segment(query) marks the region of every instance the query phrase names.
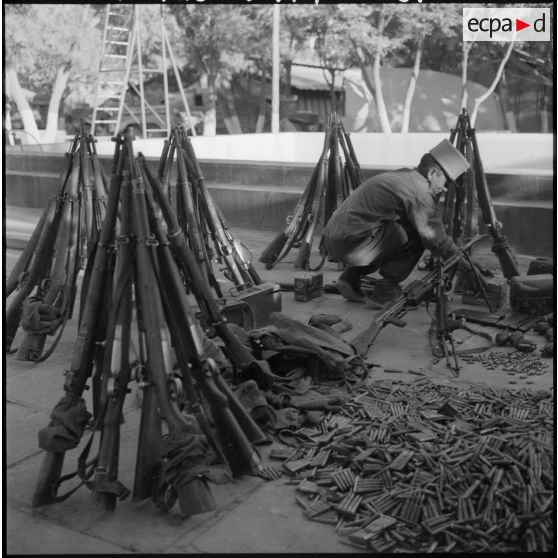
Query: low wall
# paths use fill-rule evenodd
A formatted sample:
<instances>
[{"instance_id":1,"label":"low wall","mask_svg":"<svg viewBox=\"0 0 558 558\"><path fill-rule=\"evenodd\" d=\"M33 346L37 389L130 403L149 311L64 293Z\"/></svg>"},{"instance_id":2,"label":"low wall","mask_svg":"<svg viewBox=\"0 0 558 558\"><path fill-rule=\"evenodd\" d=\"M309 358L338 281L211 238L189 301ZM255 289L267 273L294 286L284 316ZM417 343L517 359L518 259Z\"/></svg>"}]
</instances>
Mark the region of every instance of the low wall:
<instances>
[{"instance_id":1,"label":"low wall","mask_svg":"<svg viewBox=\"0 0 558 558\"><path fill-rule=\"evenodd\" d=\"M285 217L292 210L305 187L319 157L322 146L317 141L323 142L323 133L282 133L235 136L199 137L192 138L197 157L212 195L221 208L230 225L261 230L282 230L285 226ZM490 134L479 134L479 143L495 210L513 247L521 254L536 256L549 256L554 254L554 202L552 134ZM61 155L69 145L43 146L44 152L25 153L12 148L6 152L5 201L7 205L23 207L44 207L60 187L60 175L66 168L66 159ZM414 165L424 150L444 138L448 134L394 134L389 137L378 134L350 134L365 178L392 168ZM162 147L161 140L135 140L134 145L136 152L142 152L155 171ZM109 173L115 143L99 141L97 146L102 165ZM360 157L367 140L377 142L379 137L383 138L382 157L385 163L378 163L380 150L369 149L370 157ZM513 156L514 167L494 166ZM266 160L272 148L280 150L275 161ZM239 158L249 152L250 160Z\"/></svg>"},{"instance_id":2,"label":"low wall","mask_svg":"<svg viewBox=\"0 0 558 558\"><path fill-rule=\"evenodd\" d=\"M198 160L247 161L315 164L323 150L324 132L282 132L277 134L268 133L256 134L223 135L211 137L198 136L191 138ZM477 132L477 140L486 171L512 174L524 169L552 172L554 168L554 147L552 134L515 134L503 132ZM360 166L369 166L382 169L416 166L422 154L448 137L448 133L411 133L407 134L351 133L350 137ZM146 156L159 157L162 151L163 139L139 140L134 141L135 149ZM114 148L114 142L99 141L97 148L99 154L112 155Z\"/></svg>"}]
</instances>

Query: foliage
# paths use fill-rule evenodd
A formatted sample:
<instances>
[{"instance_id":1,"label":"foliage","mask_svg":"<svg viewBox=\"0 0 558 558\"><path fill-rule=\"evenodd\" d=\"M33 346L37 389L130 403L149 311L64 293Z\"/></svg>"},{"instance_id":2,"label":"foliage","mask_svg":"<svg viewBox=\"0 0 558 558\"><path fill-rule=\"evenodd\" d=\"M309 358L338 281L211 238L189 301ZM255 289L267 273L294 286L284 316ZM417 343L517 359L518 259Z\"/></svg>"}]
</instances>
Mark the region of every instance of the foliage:
<instances>
[{"instance_id":1,"label":"foliage","mask_svg":"<svg viewBox=\"0 0 558 558\"><path fill-rule=\"evenodd\" d=\"M216 80L216 85L229 82L234 74L243 70L249 66L249 60L246 54L250 50L249 39L250 35L247 31L249 20L248 14L249 6L237 6L233 9L227 5L212 5L202 6L181 4L169 6L170 12L174 15L179 27L183 30L182 38L187 52L201 71L210 75L212 79Z\"/></svg>"},{"instance_id":2,"label":"foliage","mask_svg":"<svg viewBox=\"0 0 558 558\"><path fill-rule=\"evenodd\" d=\"M61 67L69 71L69 82L74 88L80 83L87 83L90 88L97 68L100 52L102 22L90 5L84 4L31 4L27 5L7 4L5 8L5 49L6 65L16 68L22 85L38 92L50 93L58 71Z\"/></svg>"}]
</instances>

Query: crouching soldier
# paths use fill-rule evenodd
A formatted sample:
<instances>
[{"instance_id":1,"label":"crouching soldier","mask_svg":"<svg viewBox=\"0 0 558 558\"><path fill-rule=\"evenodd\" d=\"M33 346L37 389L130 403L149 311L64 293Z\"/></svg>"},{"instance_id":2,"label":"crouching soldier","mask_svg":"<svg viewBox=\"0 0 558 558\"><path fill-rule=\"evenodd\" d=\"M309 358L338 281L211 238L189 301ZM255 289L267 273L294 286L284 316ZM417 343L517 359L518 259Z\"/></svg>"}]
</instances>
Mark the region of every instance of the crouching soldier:
<instances>
[{"instance_id":1,"label":"crouching soldier","mask_svg":"<svg viewBox=\"0 0 558 558\"><path fill-rule=\"evenodd\" d=\"M427 248L434 255L444 259L459 251L453 240L447 235L438 206L439 195L444 192L449 181L454 181L469 168L469 162L447 139L422 156L417 168L399 170L382 173L365 181L339 206L328 221L323 234L328 254L347 266L336 282L337 288L347 300L357 302L365 301L365 297L360 287L361 277L378 271L382 278L377 284L371 297L373 302L384 305L400 293L399 283L408 277Z\"/></svg>"}]
</instances>

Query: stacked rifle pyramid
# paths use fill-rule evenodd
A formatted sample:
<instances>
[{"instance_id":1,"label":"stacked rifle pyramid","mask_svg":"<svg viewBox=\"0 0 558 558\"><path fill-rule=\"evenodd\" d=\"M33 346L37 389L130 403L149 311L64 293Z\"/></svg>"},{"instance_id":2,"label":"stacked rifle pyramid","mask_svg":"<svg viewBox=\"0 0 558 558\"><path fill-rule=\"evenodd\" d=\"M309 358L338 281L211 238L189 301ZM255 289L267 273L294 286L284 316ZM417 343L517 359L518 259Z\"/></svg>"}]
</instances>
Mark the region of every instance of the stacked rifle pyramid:
<instances>
[{"instance_id":1,"label":"stacked rifle pyramid","mask_svg":"<svg viewBox=\"0 0 558 558\"><path fill-rule=\"evenodd\" d=\"M233 290L238 292L260 284L261 280L251 262L251 256L230 230L219 207L208 192L201 169L196 157L190 140L183 127L175 126L165 143L159 164L158 177L161 181L163 190L170 203L178 223L188 238L190 246L198 265L217 297L222 298L224 294L214 267L217 262L221 274L234 285ZM176 165L172 164L176 157Z\"/></svg>"},{"instance_id":2,"label":"stacked rifle pyramid","mask_svg":"<svg viewBox=\"0 0 558 558\"><path fill-rule=\"evenodd\" d=\"M169 512L177 502L184 517L216 507L206 479L213 464L222 463L232 476L261 473L262 465L253 445L269 441L237 399L217 363L223 367L232 364L237 380L254 379L262 389L270 388L271 376L267 363L256 359L231 331L215 301L207 273L194 252L188 221L181 227L164 185L150 170L143 155L134 156L132 138L117 138L104 219L83 282L78 332L69 370L65 373L64 394L52 412L49 424L39 432L39 446L45 451L32 503L34 507L60 501L84 483L92 491L95 500L106 509L112 509L132 492L134 501L152 497L157 507ZM133 379L143 395L133 489L124 486L118 479L120 429L123 405ZM78 460L79 485L66 495L58 495L59 486L73 475L61 476L65 453L79 445L87 428L92 433ZM223 350L203 334L187 295L191 293L225 345ZM175 145L178 157L187 137L175 129ZM92 415L87 409L83 395L91 383ZM97 457L88 459L95 436L100 435ZM248 281L248 272L241 279Z\"/></svg>"},{"instance_id":3,"label":"stacked rifle pyramid","mask_svg":"<svg viewBox=\"0 0 558 558\"><path fill-rule=\"evenodd\" d=\"M343 125L337 118L335 113L331 113L325 133L323 149L319 160L304 191L292 212L286 218L287 225L264 250L259 259L269 269L284 259L291 250L298 249L298 253L294 263L295 268L313 271L319 270L325 262L327 255L323 242L320 243L320 260L315 266L311 266L311 255L314 236L318 234L318 225L325 226L335 210L364 180L352 144L349 134L345 132Z\"/></svg>"},{"instance_id":4,"label":"stacked rifle pyramid","mask_svg":"<svg viewBox=\"0 0 558 558\"><path fill-rule=\"evenodd\" d=\"M44 211L30 239L7 280L6 287L6 297L16 293L9 303L6 314L5 337L7 352L16 352L19 360L44 361L53 352L59 340L67 320L71 318L76 294L76 282L79 271L83 269L99 234L100 225L104 218L107 180L96 153L94 137L84 134L82 123L81 135L75 135L70 151L66 155L68 160L59 193L51 199ZM10 348L20 327L26 333L19 350ZM43 353L46 337L57 335L48 350Z\"/></svg>"}]
</instances>

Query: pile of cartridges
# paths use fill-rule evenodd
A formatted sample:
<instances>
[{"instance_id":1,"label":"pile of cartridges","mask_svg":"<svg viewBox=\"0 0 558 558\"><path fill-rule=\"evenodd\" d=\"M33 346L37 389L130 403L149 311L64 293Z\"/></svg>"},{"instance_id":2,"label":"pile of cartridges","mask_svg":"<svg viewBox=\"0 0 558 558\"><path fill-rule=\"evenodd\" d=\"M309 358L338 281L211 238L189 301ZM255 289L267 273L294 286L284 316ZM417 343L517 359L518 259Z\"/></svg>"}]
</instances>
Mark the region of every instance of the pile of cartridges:
<instances>
[{"instance_id":1,"label":"pile of cartridges","mask_svg":"<svg viewBox=\"0 0 558 558\"><path fill-rule=\"evenodd\" d=\"M266 268L270 269L277 263L284 259L292 249L299 249L294 265L295 268L315 271L321 268L327 256L325 246L320 245L321 261L312 267L310 261L314 235L318 233L318 226L325 226L334 211L364 180L352 144L349 134L345 132L343 125L337 118L334 112L329 117L321 156L304 191L294 209L286 218L287 227L277 235L261 254L260 261L266 264Z\"/></svg>"},{"instance_id":2,"label":"pile of cartridges","mask_svg":"<svg viewBox=\"0 0 558 558\"><path fill-rule=\"evenodd\" d=\"M60 190L44 210L31 237L7 280L5 296L15 295L7 301L5 328L5 343L8 352L16 352L11 346L20 327L25 332L16 357L21 360L44 361L52 353L58 342L67 320L71 318L76 294L76 282L79 271L84 268L92 247L95 243L105 214L105 202L107 181L96 152L94 137L85 134L82 123L81 135L75 136L67 156L67 166L61 177ZM43 353L47 336L53 336L58 332L57 336L47 351Z\"/></svg>"},{"instance_id":3,"label":"pile of cartridges","mask_svg":"<svg viewBox=\"0 0 558 558\"><path fill-rule=\"evenodd\" d=\"M221 274L232 283L235 293L262 283L251 262L251 256L230 230L221 211L209 193L191 142L183 126L175 126L165 143L159 164L158 177L162 184L163 191L168 198L179 225L187 236L198 266L218 297L223 298L222 288L212 264L217 261Z\"/></svg>"},{"instance_id":4,"label":"pile of cartridges","mask_svg":"<svg viewBox=\"0 0 558 558\"><path fill-rule=\"evenodd\" d=\"M339 412L331 413L316 428L303 428L294 432L294 447L272 450L270 457L282 461L283 473L290 475L299 495L296 499L306 519L331 524L347 544L374 552L546 552L553 547L554 480L553 461L553 401L551 392L523 390L518 391L438 386L423 378L409 384L381 381L354 390L352 399L344 404Z\"/></svg>"},{"instance_id":5,"label":"pile of cartridges","mask_svg":"<svg viewBox=\"0 0 558 558\"><path fill-rule=\"evenodd\" d=\"M94 500L107 509L114 509L117 499L125 499L131 491L118 480L120 431L124 401L133 380L141 391L142 408L132 497L135 501L152 497L157 507L169 512L177 501L183 516L212 510L215 506L207 482L210 466L217 462L223 463L232 476L260 473L261 465L253 444L268 442L266 436L240 404L221 371L232 366L239 381L249 376L257 381L262 389L269 389L270 372L265 363L256 360L229 329L215 301L207 278L200 267L159 180L150 170L143 155L134 156L132 138L118 138L105 215L81 292L82 305L77 338L69 370L65 373L64 394L53 410L50 423L39 432L39 444L44 454L32 505L41 506L65 498L58 495L59 485L68 478L61 475L65 453L78 446L87 427L100 436L98 455L89 461L90 440L79 457L81 481L93 492ZM207 337L199 325L189 299L192 295L224 343L223 351ZM87 410L83 394L91 386L92 414Z\"/></svg>"}]
</instances>

